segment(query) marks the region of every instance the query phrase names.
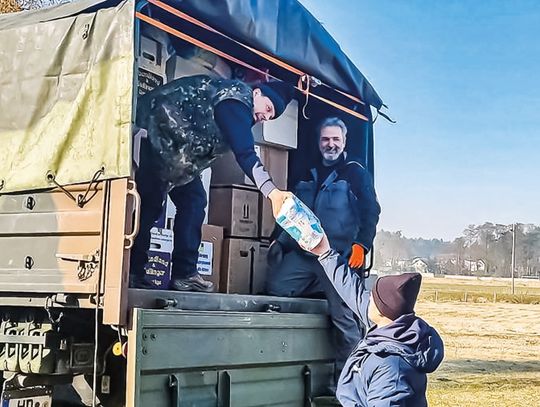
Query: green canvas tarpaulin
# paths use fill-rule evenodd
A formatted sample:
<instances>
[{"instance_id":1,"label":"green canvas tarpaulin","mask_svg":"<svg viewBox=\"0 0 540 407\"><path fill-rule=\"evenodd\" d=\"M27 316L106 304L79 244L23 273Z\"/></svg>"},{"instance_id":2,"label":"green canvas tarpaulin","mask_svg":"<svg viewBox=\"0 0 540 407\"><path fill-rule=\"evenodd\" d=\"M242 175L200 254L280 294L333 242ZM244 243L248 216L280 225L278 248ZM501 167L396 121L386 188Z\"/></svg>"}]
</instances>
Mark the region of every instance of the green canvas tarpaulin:
<instances>
[{"instance_id":1,"label":"green canvas tarpaulin","mask_svg":"<svg viewBox=\"0 0 540 407\"><path fill-rule=\"evenodd\" d=\"M64 185L91 181L95 173L104 167L102 178L129 177L131 169L131 130L134 53L134 1L117 2L111 7L97 1L82 1L48 9L0 16L0 193L46 188L54 185L46 174L53 174L57 183Z\"/></svg>"}]
</instances>

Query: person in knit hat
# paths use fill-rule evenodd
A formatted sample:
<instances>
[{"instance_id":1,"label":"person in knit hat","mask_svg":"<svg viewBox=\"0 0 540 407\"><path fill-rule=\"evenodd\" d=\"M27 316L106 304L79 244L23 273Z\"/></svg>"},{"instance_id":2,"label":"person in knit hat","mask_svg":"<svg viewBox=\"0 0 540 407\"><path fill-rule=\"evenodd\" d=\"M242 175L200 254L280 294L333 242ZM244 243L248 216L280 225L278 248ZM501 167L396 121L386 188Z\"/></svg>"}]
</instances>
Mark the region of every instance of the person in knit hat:
<instances>
[{"instance_id":1,"label":"person in knit hat","mask_svg":"<svg viewBox=\"0 0 540 407\"><path fill-rule=\"evenodd\" d=\"M136 126L146 130L147 136L141 143L140 165L137 169L135 179L141 199L140 229L131 251L131 263L130 286L136 288L153 288L145 279L144 266L148 261L148 251L150 244L150 230L162 211L163 195L167 192L177 209L174 225L174 243L170 289L182 291L214 291L213 283L204 279L196 270L207 197L199 175L218 157L231 149L239 165L266 198L270 199L274 213L278 212L283 202L291 193L277 189L255 151L252 130L253 124L275 119L281 115L294 95L294 87L284 82L275 81L251 86L237 79L218 79L203 75L195 75L174 80L143 95L137 101Z\"/></svg>"},{"instance_id":2,"label":"person in knit hat","mask_svg":"<svg viewBox=\"0 0 540 407\"><path fill-rule=\"evenodd\" d=\"M415 314L414 308L421 284L421 275L417 273L384 276L377 279L370 293L366 288L365 280L349 268L346 261L331 247L325 234L320 244L311 252L317 256L324 271L343 300L369 329L364 337L358 344L349 357L339 378L336 395L341 404L345 407L427 407L426 391L427 385L427 374L436 370L443 360L444 354L444 347L442 339L435 329Z\"/></svg>"}]
</instances>

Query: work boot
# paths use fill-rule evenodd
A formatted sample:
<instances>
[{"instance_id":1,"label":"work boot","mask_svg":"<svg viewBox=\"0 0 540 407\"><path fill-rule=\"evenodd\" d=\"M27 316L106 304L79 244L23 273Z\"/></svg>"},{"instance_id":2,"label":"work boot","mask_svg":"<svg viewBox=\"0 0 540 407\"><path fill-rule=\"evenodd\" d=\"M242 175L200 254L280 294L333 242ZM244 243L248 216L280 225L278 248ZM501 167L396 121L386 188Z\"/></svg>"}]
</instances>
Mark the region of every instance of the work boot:
<instances>
[{"instance_id":1,"label":"work boot","mask_svg":"<svg viewBox=\"0 0 540 407\"><path fill-rule=\"evenodd\" d=\"M189 291L208 292L212 292L214 289L214 284L211 282L203 279L201 275L198 273L190 277L184 279L172 278L170 285L170 289L180 291Z\"/></svg>"},{"instance_id":2,"label":"work boot","mask_svg":"<svg viewBox=\"0 0 540 407\"><path fill-rule=\"evenodd\" d=\"M129 287L131 288L144 289L155 289L155 288L151 283L144 279L144 277L132 274L130 274L129 279Z\"/></svg>"}]
</instances>

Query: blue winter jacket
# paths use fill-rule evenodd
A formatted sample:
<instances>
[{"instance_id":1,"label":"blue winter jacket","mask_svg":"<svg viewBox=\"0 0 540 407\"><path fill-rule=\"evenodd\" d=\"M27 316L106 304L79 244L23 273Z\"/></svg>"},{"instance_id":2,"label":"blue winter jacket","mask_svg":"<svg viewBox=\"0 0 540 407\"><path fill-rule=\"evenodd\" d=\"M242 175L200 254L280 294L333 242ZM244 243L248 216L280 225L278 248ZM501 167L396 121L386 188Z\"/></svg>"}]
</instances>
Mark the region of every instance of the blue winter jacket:
<instances>
[{"instance_id":1,"label":"blue winter jacket","mask_svg":"<svg viewBox=\"0 0 540 407\"><path fill-rule=\"evenodd\" d=\"M426 395L427 379L426 374L434 371L442 362L444 354L443 342L437 331L413 313L402 316L388 325L380 328L372 325L368 318L369 291L365 289L364 280L351 270L335 251L331 250L318 259L339 294L346 303L360 318L365 325L370 327L364 339L358 344L349 357L340 376L336 395L343 407L427 407Z\"/></svg>"}]
</instances>

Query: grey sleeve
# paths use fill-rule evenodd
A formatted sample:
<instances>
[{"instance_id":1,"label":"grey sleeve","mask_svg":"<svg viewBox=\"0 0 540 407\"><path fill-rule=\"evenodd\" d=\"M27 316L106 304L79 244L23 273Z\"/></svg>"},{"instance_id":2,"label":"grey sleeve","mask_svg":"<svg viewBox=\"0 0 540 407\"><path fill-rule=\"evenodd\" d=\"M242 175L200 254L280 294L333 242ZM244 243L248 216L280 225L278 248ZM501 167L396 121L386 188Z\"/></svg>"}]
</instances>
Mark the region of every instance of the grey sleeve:
<instances>
[{"instance_id":1,"label":"grey sleeve","mask_svg":"<svg viewBox=\"0 0 540 407\"><path fill-rule=\"evenodd\" d=\"M364 279L349 268L347 262L334 250L332 249L319 257L319 261L325 272L340 296L347 305L360 319L364 326L369 327L371 326L368 316L368 309L370 293L366 288Z\"/></svg>"}]
</instances>

